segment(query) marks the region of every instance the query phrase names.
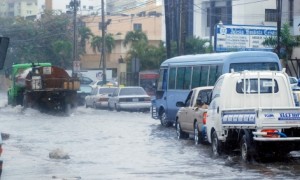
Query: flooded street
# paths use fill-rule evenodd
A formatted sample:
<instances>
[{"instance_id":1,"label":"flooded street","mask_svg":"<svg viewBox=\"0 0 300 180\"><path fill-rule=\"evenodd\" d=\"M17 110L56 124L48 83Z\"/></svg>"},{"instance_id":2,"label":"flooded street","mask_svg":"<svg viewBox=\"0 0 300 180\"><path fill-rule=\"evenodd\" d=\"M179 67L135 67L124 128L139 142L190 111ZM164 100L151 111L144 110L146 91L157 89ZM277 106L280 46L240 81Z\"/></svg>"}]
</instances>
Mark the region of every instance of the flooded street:
<instances>
[{"instance_id":1,"label":"flooded street","mask_svg":"<svg viewBox=\"0 0 300 180\"><path fill-rule=\"evenodd\" d=\"M263 163L255 162L248 164L242 163L236 156L225 156L215 159L211 157L210 146L206 145L195 146L192 140L177 140L175 128L161 128L159 121L152 120L149 113L121 112L102 110L80 107L69 116L63 116L43 114L38 111L31 109L22 110L22 107L14 107L6 106L6 96L2 93L0 97L0 117L1 131L10 134L10 138L4 142L2 157L4 161L2 180L35 179L148 179L267 179L296 179L300 174L300 167L299 152L294 153L294 157L282 162L273 162ZM58 148L69 154L70 159L49 159L49 153Z\"/></svg>"}]
</instances>

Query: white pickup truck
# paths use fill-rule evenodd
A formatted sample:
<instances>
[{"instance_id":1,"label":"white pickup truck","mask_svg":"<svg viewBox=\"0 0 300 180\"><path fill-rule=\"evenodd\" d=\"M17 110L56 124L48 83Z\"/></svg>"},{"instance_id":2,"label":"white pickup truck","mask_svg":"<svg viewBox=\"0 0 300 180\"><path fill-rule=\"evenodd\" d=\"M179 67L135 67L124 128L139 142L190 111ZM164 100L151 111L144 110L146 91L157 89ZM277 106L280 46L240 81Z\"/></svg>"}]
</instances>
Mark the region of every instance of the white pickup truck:
<instances>
[{"instance_id":1,"label":"white pickup truck","mask_svg":"<svg viewBox=\"0 0 300 180\"><path fill-rule=\"evenodd\" d=\"M288 75L283 71L280 72L276 71L246 71L242 72L233 72L222 75L217 81L212 92L207 118L207 131L208 141L212 146L213 155L217 156L223 151L240 149L242 160L247 161L254 157L259 157L266 154L277 155L285 155L294 150L300 150L300 108L295 106L292 91L289 82Z\"/></svg>"}]
</instances>

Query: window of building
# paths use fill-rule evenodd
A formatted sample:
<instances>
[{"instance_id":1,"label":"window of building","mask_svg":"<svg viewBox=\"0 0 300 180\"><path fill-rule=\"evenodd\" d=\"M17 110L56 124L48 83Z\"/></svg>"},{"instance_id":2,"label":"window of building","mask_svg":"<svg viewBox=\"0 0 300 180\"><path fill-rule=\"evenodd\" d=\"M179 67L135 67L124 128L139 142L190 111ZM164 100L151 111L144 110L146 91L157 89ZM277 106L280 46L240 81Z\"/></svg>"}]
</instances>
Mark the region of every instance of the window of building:
<instances>
[{"instance_id":1,"label":"window of building","mask_svg":"<svg viewBox=\"0 0 300 180\"><path fill-rule=\"evenodd\" d=\"M14 8L14 3L9 3L9 8Z\"/></svg>"},{"instance_id":2,"label":"window of building","mask_svg":"<svg viewBox=\"0 0 300 180\"><path fill-rule=\"evenodd\" d=\"M277 20L277 10L275 9L265 9L265 21L268 22L276 22Z\"/></svg>"},{"instance_id":3,"label":"window of building","mask_svg":"<svg viewBox=\"0 0 300 180\"><path fill-rule=\"evenodd\" d=\"M142 31L142 24L138 24L136 23L134 24L133 25L133 30L138 31Z\"/></svg>"}]
</instances>

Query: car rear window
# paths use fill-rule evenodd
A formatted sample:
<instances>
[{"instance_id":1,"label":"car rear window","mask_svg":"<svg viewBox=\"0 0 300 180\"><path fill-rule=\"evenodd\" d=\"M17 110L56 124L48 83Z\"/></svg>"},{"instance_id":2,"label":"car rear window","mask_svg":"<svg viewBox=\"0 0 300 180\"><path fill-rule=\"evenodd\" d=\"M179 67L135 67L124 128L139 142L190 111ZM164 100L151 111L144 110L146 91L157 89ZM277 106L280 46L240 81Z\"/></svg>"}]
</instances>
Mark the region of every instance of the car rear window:
<instances>
[{"instance_id":1,"label":"car rear window","mask_svg":"<svg viewBox=\"0 0 300 180\"><path fill-rule=\"evenodd\" d=\"M99 94L111 94L117 89L115 88L100 88L99 90Z\"/></svg>"},{"instance_id":2,"label":"car rear window","mask_svg":"<svg viewBox=\"0 0 300 180\"><path fill-rule=\"evenodd\" d=\"M274 87L273 85L272 87L273 83L272 79L260 79L260 81L257 80L259 79L242 79L238 81L237 80L236 89L237 93L255 94L259 93L259 87L260 89L260 93L272 93L273 86L274 88L274 93L277 93L279 89L278 88L278 84L276 80L274 80ZM257 83L259 82L260 84Z\"/></svg>"},{"instance_id":3,"label":"car rear window","mask_svg":"<svg viewBox=\"0 0 300 180\"><path fill-rule=\"evenodd\" d=\"M119 95L146 95L146 93L144 89L142 88L122 88L120 91Z\"/></svg>"}]
</instances>

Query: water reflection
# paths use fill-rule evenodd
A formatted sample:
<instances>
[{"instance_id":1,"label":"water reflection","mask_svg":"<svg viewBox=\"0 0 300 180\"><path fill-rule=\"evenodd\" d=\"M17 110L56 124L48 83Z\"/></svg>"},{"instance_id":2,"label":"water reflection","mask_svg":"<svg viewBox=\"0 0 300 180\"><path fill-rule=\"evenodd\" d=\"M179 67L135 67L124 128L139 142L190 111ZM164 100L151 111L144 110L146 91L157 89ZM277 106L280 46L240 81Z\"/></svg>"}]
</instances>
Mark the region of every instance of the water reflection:
<instances>
[{"instance_id":1,"label":"water reflection","mask_svg":"<svg viewBox=\"0 0 300 180\"><path fill-rule=\"evenodd\" d=\"M291 157L285 159L246 163L242 162L237 153L226 155L216 158L211 158L211 147L207 145L194 145L193 139L183 140L177 140L175 128L163 128L159 122L151 119L149 113L125 112L118 112L80 107L69 116L55 116L47 114L43 114L38 111L30 109L23 111L18 107L2 107L0 111L0 117L1 131L11 134L9 140L5 141L3 154L4 164L2 179L42 179L79 177L83 179L257 179L292 179L300 175L299 159L300 155L298 152L293 152ZM48 159L49 152L57 148L61 148L70 155L70 159L64 160Z\"/></svg>"}]
</instances>

